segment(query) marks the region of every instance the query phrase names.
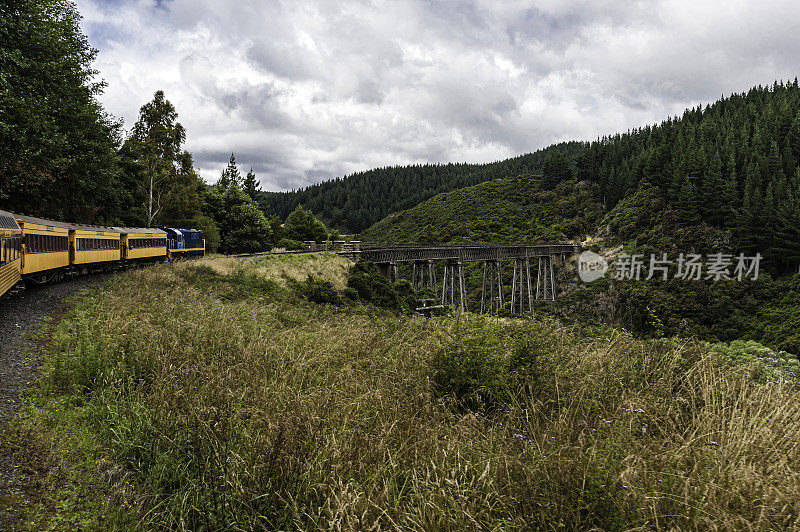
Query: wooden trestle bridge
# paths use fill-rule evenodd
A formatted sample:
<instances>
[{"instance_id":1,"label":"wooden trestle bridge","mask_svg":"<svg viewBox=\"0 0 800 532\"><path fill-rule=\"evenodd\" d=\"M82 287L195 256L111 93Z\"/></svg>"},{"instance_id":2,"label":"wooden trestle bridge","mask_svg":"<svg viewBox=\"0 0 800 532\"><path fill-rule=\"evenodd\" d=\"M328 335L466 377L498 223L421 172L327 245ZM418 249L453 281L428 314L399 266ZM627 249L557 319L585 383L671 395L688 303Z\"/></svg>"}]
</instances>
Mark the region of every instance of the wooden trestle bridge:
<instances>
[{"instance_id":1,"label":"wooden trestle bridge","mask_svg":"<svg viewBox=\"0 0 800 532\"><path fill-rule=\"evenodd\" d=\"M481 291L480 313L494 314L507 303L503 284L502 261L513 261L513 270L510 294L510 309L512 313L533 312L534 301L554 301L556 297L555 265L563 265L568 257L580 252L580 246L572 244L514 245L447 245L368 247L343 250L338 252L356 261L365 260L375 263L381 272L391 280L396 281L399 276L398 266L402 263L411 263L412 283L416 290L425 289L432 290L440 304L464 312L468 311L466 282L463 265L469 262L483 262L483 277ZM536 270L534 282L531 271L532 262ZM441 279L437 279L437 269L443 272ZM437 261L443 264L444 268L437 268Z\"/></svg>"}]
</instances>

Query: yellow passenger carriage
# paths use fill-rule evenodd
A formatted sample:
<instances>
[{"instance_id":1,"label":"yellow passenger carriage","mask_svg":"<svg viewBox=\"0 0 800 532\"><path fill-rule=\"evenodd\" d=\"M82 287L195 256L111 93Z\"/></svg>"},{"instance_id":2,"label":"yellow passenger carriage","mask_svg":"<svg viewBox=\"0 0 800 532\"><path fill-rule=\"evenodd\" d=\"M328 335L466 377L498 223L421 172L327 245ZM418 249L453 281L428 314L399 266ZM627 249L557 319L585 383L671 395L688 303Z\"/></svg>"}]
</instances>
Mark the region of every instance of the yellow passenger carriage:
<instances>
[{"instance_id":1,"label":"yellow passenger carriage","mask_svg":"<svg viewBox=\"0 0 800 532\"><path fill-rule=\"evenodd\" d=\"M23 235L23 249L22 274L26 279L30 279L36 282L45 282L63 278L66 269L70 263L69 240L70 224L22 215L14 215Z\"/></svg>"},{"instance_id":2,"label":"yellow passenger carriage","mask_svg":"<svg viewBox=\"0 0 800 532\"><path fill-rule=\"evenodd\" d=\"M122 249L122 256L123 260L132 261L165 261L167 257L167 233L163 230L152 228L136 228L114 227L121 233Z\"/></svg>"},{"instance_id":3,"label":"yellow passenger carriage","mask_svg":"<svg viewBox=\"0 0 800 532\"><path fill-rule=\"evenodd\" d=\"M22 233L13 215L4 211L0 211L0 297L4 294L16 286L21 279L22 245Z\"/></svg>"},{"instance_id":4,"label":"yellow passenger carriage","mask_svg":"<svg viewBox=\"0 0 800 532\"><path fill-rule=\"evenodd\" d=\"M85 270L94 270L111 269L122 257L122 234L119 229L110 227L79 225L75 224L70 228L70 264Z\"/></svg>"}]
</instances>

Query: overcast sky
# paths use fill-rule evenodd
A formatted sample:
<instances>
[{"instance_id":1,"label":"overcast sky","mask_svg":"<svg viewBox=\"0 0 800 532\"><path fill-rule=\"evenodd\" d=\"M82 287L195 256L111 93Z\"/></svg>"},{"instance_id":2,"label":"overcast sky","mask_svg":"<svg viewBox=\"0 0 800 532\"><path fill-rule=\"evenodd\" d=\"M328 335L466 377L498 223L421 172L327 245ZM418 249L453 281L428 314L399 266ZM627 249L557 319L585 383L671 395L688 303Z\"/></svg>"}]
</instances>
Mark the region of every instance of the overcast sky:
<instances>
[{"instance_id":1,"label":"overcast sky","mask_svg":"<svg viewBox=\"0 0 800 532\"><path fill-rule=\"evenodd\" d=\"M287 190L356 171L387 165L453 161L486 162L533 151L555 142L573 139L588 140L661 120L694 105L778 79L793 79L800 71L800 4L793 1L566 1L408 1L372 2L220 0L77 0L86 35L99 52L95 66L108 84L101 102L130 129L141 106L160 88L175 106L187 131L187 146L205 180L215 182L233 150L243 172L252 165L265 190Z\"/></svg>"}]
</instances>

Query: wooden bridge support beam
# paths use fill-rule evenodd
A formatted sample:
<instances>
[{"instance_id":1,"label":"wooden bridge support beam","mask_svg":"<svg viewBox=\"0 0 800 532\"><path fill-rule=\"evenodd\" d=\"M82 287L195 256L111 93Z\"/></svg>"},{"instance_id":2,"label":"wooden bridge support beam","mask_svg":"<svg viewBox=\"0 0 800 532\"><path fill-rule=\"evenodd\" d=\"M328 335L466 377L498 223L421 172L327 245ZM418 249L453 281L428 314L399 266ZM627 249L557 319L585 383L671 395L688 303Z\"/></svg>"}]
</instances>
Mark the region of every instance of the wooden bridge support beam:
<instances>
[{"instance_id":1,"label":"wooden bridge support beam","mask_svg":"<svg viewBox=\"0 0 800 532\"><path fill-rule=\"evenodd\" d=\"M412 278L412 285L415 290L429 289L436 293L437 287L434 260L426 260L424 261L413 261Z\"/></svg>"},{"instance_id":2,"label":"wooden bridge support beam","mask_svg":"<svg viewBox=\"0 0 800 532\"><path fill-rule=\"evenodd\" d=\"M481 296L481 306L480 313L496 314L504 303L504 297L502 281L502 269L500 260L492 260L488 261L484 261L482 291Z\"/></svg>"},{"instance_id":3,"label":"wooden bridge support beam","mask_svg":"<svg viewBox=\"0 0 800 532\"><path fill-rule=\"evenodd\" d=\"M449 306L459 312L467 312L466 290L463 263L460 261L447 261L444 267L444 274L442 282L442 305Z\"/></svg>"},{"instance_id":4,"label":"wooden bridge support beam","mask_svg":"<svg viewBox=\"0 0 800 532\"><path fill-rule=\"evenodd\" d=\"M530 274L530 261L527 259L515 259L514 264L514 270L512 282L511 307L512 314L517 313L521 315L525 312L533 313L533 298Z\"/></svg>"},{"instance_id":5,"label":"wooden bridge support beam","mask_svg":"<svg viewBox=\"0 0 800 532\"><path fill-rule=\"evenodd\" d=\"M536 301L555 301L555 285L553 265L553 256L543 256L539 258L539 265L537 273Z\"/></svg>"}]
</instances>

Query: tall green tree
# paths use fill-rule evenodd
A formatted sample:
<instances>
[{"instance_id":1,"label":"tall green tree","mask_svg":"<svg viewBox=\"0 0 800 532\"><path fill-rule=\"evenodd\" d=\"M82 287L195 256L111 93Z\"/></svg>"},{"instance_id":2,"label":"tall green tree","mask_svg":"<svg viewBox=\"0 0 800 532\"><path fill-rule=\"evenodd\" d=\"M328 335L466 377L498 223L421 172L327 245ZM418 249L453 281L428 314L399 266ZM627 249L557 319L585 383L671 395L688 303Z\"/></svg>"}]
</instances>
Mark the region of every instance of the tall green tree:
<instances>
[{"instance_id":1,"label":"tall green tree","mask_svg":"<svg viewBox=\"0 0 800 532\"><path fill-rule=\"evenodd\" d=\"M174 191L169 201L165 202L159 217L159 223L164 226L179 227L190 226L200 213L201 207L201 197L200 192L203 182L194 168L193 159L190 153L183 151L178 158L180 166L174 177L173 187Z\"/></svg>"},{"instance_id":2,"label":"tall green tree","mask_svg":"<svg viewBox=\"0 0 800 532\"><path fill-rule=\"evenodd\" d=\"M217 183L220 187L226 188L234 186L241 188L242 183L242 179L235 160L235 156L232 152L228 164L222 172L220 178Z\"/></svg>"},{"instance_id":3,"label":"tall green tree","mask_svg":"<svg viewBox=\"0 0 800 532\"><path fill-rule=\"evenodd\" d=\"M222 245L221 250L226 253L248 253L264 251L271 249L273 239L270 224L255 202L243 191L237 186L232 185L222 192L222 204L220 225Z\"/></svg>"},{"instance_id":4,"label":"tall green tree","mask_svg":"<svg viewBox=\"0 0 800 532\"><path fill-rule=\"evenodd\" d=\"M242 188L252 199L258 201L260 190L260 185L256 178L252 166L244 179Z\"/></svg>"},{"instance_id":5,"label":"tall green tree","mask_svg":"<svg viewBox=\"0 0 800 532\"><path fill-rule=\"evenodd\" d=\"M89 44L79 25L80 16L74 4L66 0L6 0L0 4L0 207L31 214L80 222L114 222L131 197L121 184L121 174L116 152L119 142L119 124L110 119L97 100L104 87L92 65L96 52Z\"/></svg>"},{"instance_id":6,"label":"tall green tree","mask_svg":"<svg viewBox=\"0 0 800 532\"><path fill-rule=\"evenodd\" d=\"M235 206L229 216L230 229L224 238L225 249L229 252L236 253L252 253L268 251L271 249L273 240L270 225L263 213L254 202L246 202Z\"/></svg>"},{"instance_id":7,"label":"tall green tree","mask_svg":"<svg viewBox=\"0 0 800 532\"><path fill-rule=\"evenodd\" d=\"M706 168L702 186L702 205L701 209L707 221L718 228L731 221L737 198L735 180L735 173L730 177L725 177L720 154L716 152Z\"/></svg>"},{"instance_id":8,"label":"tall green tree","mask_svg":"<svg viewBox=\"0 0 800 532\"><path fill-rule=\"evenodd\" d=\"M186 191L187 183L198 180L191 166L191 156L181 148L185 140L185 130L177 120L177 113L174 107L165 97L163 91L159 90L154 95L153 100L140 107L139 117L123 146L122 153L124 157L133 162L133 166L137 169L136 177L144 195L145 220L148 227L152 226L161 211L178 201L182 201L182 196Z\"/></svg>"},{"instance_id":9,"label":"tall green tree","mask_svg":"<svg viewBox=\"0 0 800 532\"><path fill-rule=\"evenodd\" d=\"M572 172L569 161L564 153L559 151L551 153L546 157L542 170L543 178L545 186L551 188L555 187L559 183L568 180L572 178Z\"/></svg>"},{"instance_id":10,"label":"tall green tree","mask_svg":"<svg viewBox=\"0 0 800 532\"><path fill-rule=\"evenodd\" d=\"M286 237L292 240L303 241L311 240L318 241L326 241L328 233L324 223L318 220L310 210L303 209L302 206L298 206L287 218L284 225L285 233Z\"/></svg>"},{"instance_id":11,"label":"tall green tree","mask_svg":"<svg viewBox=\"0 0 800 532\"><path fill-rule=\"evenodd\" d=\"M699 196L695 182L696 178L692 176L686 176L678 194L676 209L678 213L680 221L685 225L691 226L700 222Z\"/></svg>"}]
</instances>

